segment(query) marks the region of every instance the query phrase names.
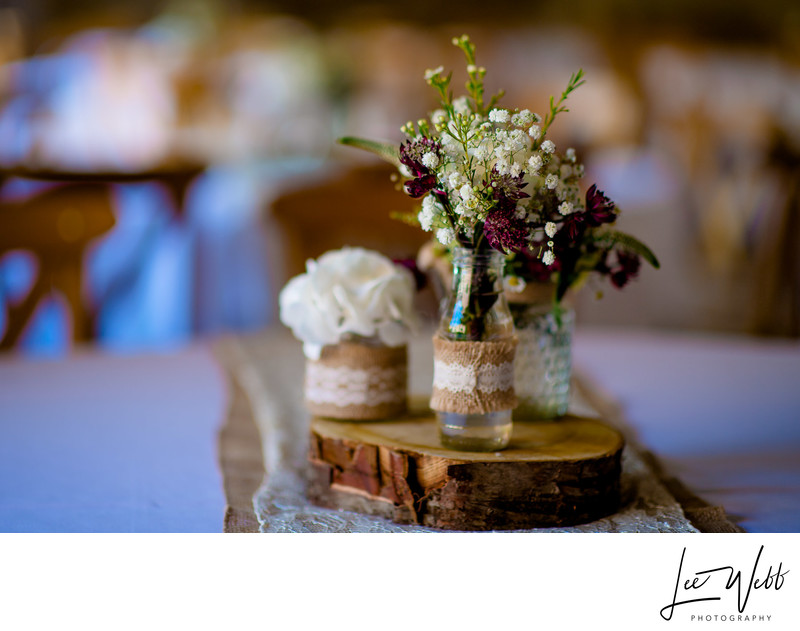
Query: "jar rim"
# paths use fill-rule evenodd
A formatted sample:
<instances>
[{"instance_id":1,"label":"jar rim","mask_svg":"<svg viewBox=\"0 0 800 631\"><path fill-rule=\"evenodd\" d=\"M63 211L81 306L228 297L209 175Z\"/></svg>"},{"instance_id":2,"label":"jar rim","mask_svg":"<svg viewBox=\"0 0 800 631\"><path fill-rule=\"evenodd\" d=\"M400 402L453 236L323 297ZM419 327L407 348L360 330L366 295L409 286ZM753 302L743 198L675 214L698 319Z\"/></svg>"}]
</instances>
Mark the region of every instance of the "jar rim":
<instances>
[{"instance_id":1,"label":"jar rim","mask_svg":"<svg viewBox=\"0 0 800 631\"><path fill-rule=\"evenodd\" d=\"M454 264L462 264L465 262L473 262L487 264L501 262L505 261L505 254L497 250L491 249L481 251L477 251L472 248L457 246L452 251Z\"/></svg>"}]
</instances>

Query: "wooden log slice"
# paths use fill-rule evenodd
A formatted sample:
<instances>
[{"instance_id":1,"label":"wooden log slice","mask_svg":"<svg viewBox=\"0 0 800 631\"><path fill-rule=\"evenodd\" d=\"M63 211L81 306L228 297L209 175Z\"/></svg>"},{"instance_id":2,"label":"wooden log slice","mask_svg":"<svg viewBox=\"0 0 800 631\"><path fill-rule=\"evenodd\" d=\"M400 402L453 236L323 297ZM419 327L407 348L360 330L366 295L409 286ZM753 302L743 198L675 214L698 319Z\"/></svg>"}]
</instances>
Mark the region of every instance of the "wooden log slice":
<instances>
[{"instance_id":1,"label":"wooden log slice","mask_svg":"<svg viewBox=\"0 0 800 631\"><path fill-rule=\"evenodd\" d=\"M349 510L386 517L398 523L412 523L450 530L505 530L577 525L612 514L619 508L622 440L621 434L598 420L569 416L554 422L515 422L510 447L495 453L460 452L440 447L435 415L428 409L393 420L374 422L345 422L314 418L311 423L310 458L312 474L308 497L319 506Z\"/></svg>"}]
</instances>

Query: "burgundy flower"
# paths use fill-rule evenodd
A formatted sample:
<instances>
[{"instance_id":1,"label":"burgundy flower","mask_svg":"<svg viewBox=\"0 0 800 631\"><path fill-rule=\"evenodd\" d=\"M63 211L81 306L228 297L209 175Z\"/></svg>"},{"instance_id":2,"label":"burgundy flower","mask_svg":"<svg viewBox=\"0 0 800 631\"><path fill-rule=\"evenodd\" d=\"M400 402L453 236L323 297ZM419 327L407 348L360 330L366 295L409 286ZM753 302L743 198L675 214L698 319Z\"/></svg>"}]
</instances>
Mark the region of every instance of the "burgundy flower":
<instances>
[{"instance_id":1,"label":"burgundy flower","mask_svg":"<svg viewBox=\"0 0 800 631\"><path fill-rule=\"evenodd\" d=\"M408 168L415 177L418 177L430 174L430 169L422 163L422 157L427 153L431 152L439 156L441 152L441 148L440 143L428 138L422 137L417 139L407 141L401 144L400 149L400 162Z\"/></svg>"},{"instance_id":2,"label":"burgundy flower","mask_svg":"<svg viewBox=\"0 0 800 631\"><path fill-rule=\"evenodd\" d=\"M494 199L497 200L496 207L512 211L516 209L517 203L520 199L529 197L529 195L521 190L528 184L523 181L523 174L516 177L509 175L500 175L494 167L488 181L484 185L491 185Z\"/></svg>"},{"instance_id":3,"label":"burgundy flower","mask_svg":"<svg viewBox=\"0 0 800 631\"><path fill-rule=\"evenodd\" d=\"M619 267L611 271L610 278L613 285L618 288L622 288L633 278L637 275L640 267L640 259L638 255L622 251L616 251Z\"/></svg>"},{"instance_id":4,"label":"burgundy flower","mask_svg":"<svg viewBox=\"0 0 800 631\"><path fill-rule=\"evenodd\" d=\"M586 193L586 211L583 213L585 220L590 226L597 227L605 223L612 223L616 218L616 206L603 192L598 190L594 183Z\"/></svg>"},{"instance_id":5,"label":"burgundy flower","mask_svg":"<svg viewBox=\"0 0 800 631\"><path fill-rule=\"evenodd\" d=\"M493 248L502 252L522 252L527 246L528 230L524 221L515 217L513 210L498 206L488 213L484 226L484 233L489 243Z\"/></svg>"},{"instance_id":6,"label":"burgundy flower","mask_svg":"<svg viewBox=\"0 0 800 631\"><path fill-rule=\"evenodd\" d=\"M586 227L585 213L581 212L576 212L567 216L564 221L562 227L556 235L556 241L562 241L567 243L578 240L578 237L582 234Z\"/></svg>"},{"instance_id":7,"label":"burgundy flower","mask_svg":"<svg viewBox=\"0 0 800 631\"><path fill-rule=\"evenodd\" d=\"M404 185L406 193L413 198L419 198L423 196L433 189L437 183L436 175L428 174L405 182Z\"/></svg>"}]
</instances>

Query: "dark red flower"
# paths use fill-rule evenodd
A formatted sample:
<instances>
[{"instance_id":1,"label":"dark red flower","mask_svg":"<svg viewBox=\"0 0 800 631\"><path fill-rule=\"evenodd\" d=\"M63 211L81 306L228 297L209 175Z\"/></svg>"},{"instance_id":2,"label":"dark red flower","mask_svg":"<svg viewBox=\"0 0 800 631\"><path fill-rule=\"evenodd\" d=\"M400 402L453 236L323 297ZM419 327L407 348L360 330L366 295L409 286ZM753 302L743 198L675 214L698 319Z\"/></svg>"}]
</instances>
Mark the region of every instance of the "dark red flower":
<instances>
[{"instance_id":1,"label":"dark red flower","mask_svg":"<svg viewBox=\"0 0 800 631\"><path fill-rule=\"evenodd\" d=\"M408 168L415 177L430 174L430 169L422 163L422 157L427 153L431 152L440 157L441 147L438 142L425 137L407 141L401 144L400 149L400 162Z\"/></svg>"},{"instance_id":2,"label":"dark red flower","mask_svg":"<svg viewBox=\"0 0 800 631\"><path fill-rule=\"evenodd\" d=\"M633 278L638 274L640 267L640 257L635 254L619 250L616 253L619 266L611 271L610 278L613 285L618 288L622 288Z\"/></svg>"},{"instance_id":3,"label":"dark red flower","mask_svg":"<svg viewBox=\"0 0 800 631\"><path fill-rule=\"evenodd\" d=\"M586 193L586 210L583 214L586 222L593 227L597 227L605 223L610 223L616 220L616 206L603 192L598 190L594 183Z\"/></svg>"},{"instance_id":4,"label":"dark red flower","mask_svg":"<svg viewBox=\"0 0 800 631\"><path fill-rule=\"evenodd\" d=\"M529 231L524 221L515 217L512 209L498 206L489 212L484 225L484 233L490 245L495 249L502 252L521 252L526 248Z\"/></svg>"},{"instance_id":5,"label":"dark red flower","mask_svg":"<svg viewBox=\"0 0 800 631\"><path fill-rule=\"evenodd\" d=\"M436 186L437 180L435 175L429 174L405 182L404 185L406 193L413 198L420 198L432 190Z\"/></svg>"}]
</instances>

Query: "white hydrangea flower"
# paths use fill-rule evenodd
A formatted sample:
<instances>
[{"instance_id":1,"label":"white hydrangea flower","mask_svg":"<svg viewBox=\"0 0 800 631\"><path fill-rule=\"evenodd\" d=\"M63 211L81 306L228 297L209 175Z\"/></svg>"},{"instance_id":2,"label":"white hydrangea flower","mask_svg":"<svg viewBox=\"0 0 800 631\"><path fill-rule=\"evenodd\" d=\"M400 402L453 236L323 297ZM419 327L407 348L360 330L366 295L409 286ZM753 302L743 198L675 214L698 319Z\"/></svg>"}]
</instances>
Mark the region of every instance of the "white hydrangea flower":
<instances>
[{"instance_id":1,"label":"white hydrangea flower","mask_svg":"<svg viewBox=\"0 0 800 631\"><path fill-rule=\"evenodd\" d=\"M537 125L532 125L528 130L528 135L535 140L539 138L541 134L541 130L539 126Z\"/></svg>"},{"instance_id":2,"label":"white hydrangea flower","mask_svg":"<svg viewBox=\"0 0 800 631\"><path fill-rule=\"evenodd\" d=\"M547 222L545 225L544 230L547 236L551 238L556 234L557 228L556 224L553 222Z\"/></svg>"},{"instance_id":3,"label":"white hydrangea flower","mask_svg":"<svg viewBox=\"0 0 800 631\"><path fill-rule=\"evenodd\" d=\"M439 164L439 158L435 153L431 152L426 152L422 157L422 164L426 167L430 169L435 169Z\"/></svg>"},{"instance_id":4,"label":"white hydrangea flower","mask_svg":"<svg viewBox=\"0 0 800 631\"><path fill-rule=\"evenodd\" d=\"M554 153L555 149L555 144L549 139L542 142L541 146L541 150L546 153L550 154Z\"/></svg>"},{"instance_id":5,"label":"white hydrangea flower","mask_svg":"<svg viewBox=\"0 0 800 631\"><path fill-rule=\"evenodd\" d=\"M534 122L534 116L532 112L528 109L524 109L519 112L511 116L511 120L512 124L518 127L526 127L530 125Z\"/></svg>"},{"instance_id":6,"label":"white hydrangea flower","mask_svg":"<svg viewBox=\"0 0 800 631\"><path fill-rule=\"evenodd\" d=\"M548 174L545 180L545 185L548 189L553 190L558 186L559 180L558 176L554 174Z\"/></svg>"},{"instance_id":7,"label":"white hydrangea flower","mask_svg":"<svg viewBox=\"0 0 800 631\"><path fill-rule=\"evenodd\" d=\"M436 233L436 237L439 242L444 245L448 245L455 239L455 234L452 228L446 227L438 229Z\"/></svg>"},{"instance_id":8,"label":"white hydrangea flower","mask_svg":"<svg viewBox=\"0 0 800 631\"><path fill-rule=\"evenodd\" d=\"M489 114L489 121L496 123L506 123L510 120L510 115L508 111L504 109L494 108Z\"/></svg>"},{"instance_id":9,"label":"white hydrangea flower","mask_svg":"<svg viewBox=\"0 0 800 631\"><path fill-rule=\"evenodd\" d=\"M555 256L552 250L547 250L544 254L542 258L542 262L547 266L552 265L555 261Z\"/></svg>"},{"instance_id":10,"label":"white hydrangea flower","mask_svg":"<svg viewBox=\"0 0 800 631\"><path fill-rule=\"evenodd\" d=\"M560 214L565 216L571 214L573 211L573 203L565 201L559 205L558 209Z\"/></svg>"},{"instance_id":11,"label":"white hydrangea flower","mask_svg":"<svg viewBox=\"0 0 800 631\"><path fill-rule=\"evenodd\" d=\"M435 77L440 75L444 71L444 67L441 65L434 69L426 69L424 76L426 82L430 82Z\"/></svg>"},{"instance_id":12,"label":"white hydrangea flower","mask_svg":"<svg viewBox=\"0 0 800 631\"><path fill-rule=\"evenodd\" d=\"M528 160L528 167L530 175L536 175L539 171L543 165L543 160L540 154L535 153L530 156Z\"/></svg>"},{"instance_id":13,"label":"white hydrangea flower","mask_svg":"<svg viewBox=\"0 0 800 631\"><path fill-rule=\"evenodd\" d=\"M339 343L348 333L366 337L379 336L382 342L390 346L398 346L406 343L410 332L417 327L414 306L415 283L409 271L394 264L381 254L360 248L345 248L325 253L316 261L308 261L306 273L295 277L283 288L279 296L280 319L303 344L304 354L311 359L319 359L323 346Z\"/></svg>"}]
</instances>

